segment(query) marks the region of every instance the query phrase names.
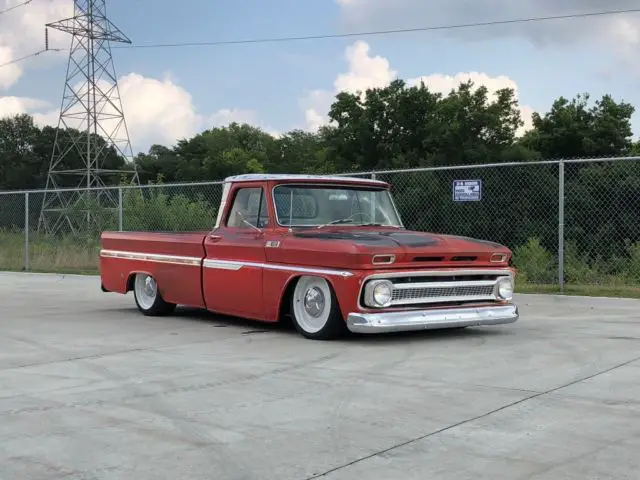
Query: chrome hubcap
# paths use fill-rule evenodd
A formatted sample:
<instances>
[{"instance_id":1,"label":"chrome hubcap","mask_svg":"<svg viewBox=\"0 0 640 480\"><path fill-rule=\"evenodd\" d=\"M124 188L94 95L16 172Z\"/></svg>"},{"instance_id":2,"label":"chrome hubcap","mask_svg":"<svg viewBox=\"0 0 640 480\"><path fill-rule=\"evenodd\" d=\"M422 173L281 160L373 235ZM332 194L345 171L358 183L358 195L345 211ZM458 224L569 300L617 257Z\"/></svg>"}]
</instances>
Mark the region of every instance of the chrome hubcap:
<instances>
[{"instance_id":1,"label":"chrome hubcap","mask_svg":"<svg viewBox=\"0 0 640 480\"><path fill-rule=\"evenodd\" d=\"M156 283L152 277L148 276L145 280L144 287L144 293L147 295L151 297L155 296L156 290Z\"/></svg>"},{"instance_id":2,"label":"chrome hubcap","mask_svg":"<svg viewBox=\"0 0 640 480\"><path fill-rule=\"evenodd\" d=\"M325 301L323 292L317 287L313 287L308 289L305 295L303 303L306 312L310 315L314 317L319 317L322 313L324 309Z\"/></svg>"},{"instance_id":3,"label":"chrome hubcap","mask_svg":"<svg viewBox=\"0 0 640 480\"><path fill-rule=\"evenodd\" d=\"M151 308L154 304L158 293L157 288L157 284L154 278L145 274L137 274L135 281L135 295L139 305L142 309L147 310Z\"/></svg>"}]
</instances>

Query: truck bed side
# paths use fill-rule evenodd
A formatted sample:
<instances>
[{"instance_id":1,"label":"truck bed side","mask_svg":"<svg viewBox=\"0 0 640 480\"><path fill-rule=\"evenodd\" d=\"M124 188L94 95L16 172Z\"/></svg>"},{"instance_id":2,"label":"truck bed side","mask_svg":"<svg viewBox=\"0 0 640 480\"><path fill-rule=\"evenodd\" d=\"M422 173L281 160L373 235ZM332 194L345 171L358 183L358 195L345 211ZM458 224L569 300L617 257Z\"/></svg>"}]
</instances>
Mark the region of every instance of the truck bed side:
<instances>
[{"instance_id":1,"label":"truck bed side","mask_svg":"<svg viewBox=\"0 0 640 480\"><path fill-rule=\"evenodd\" d=\"M100 272L103 290L124 293L131 290L134 274L139 272L151 274L157 280L160 292L167 302L201 308L205 307L203 298L201 277L202 263L205 253L203 242L207 232L179 233L144 232L104 232L101 237Z\"/></svg>"}]
</instances>

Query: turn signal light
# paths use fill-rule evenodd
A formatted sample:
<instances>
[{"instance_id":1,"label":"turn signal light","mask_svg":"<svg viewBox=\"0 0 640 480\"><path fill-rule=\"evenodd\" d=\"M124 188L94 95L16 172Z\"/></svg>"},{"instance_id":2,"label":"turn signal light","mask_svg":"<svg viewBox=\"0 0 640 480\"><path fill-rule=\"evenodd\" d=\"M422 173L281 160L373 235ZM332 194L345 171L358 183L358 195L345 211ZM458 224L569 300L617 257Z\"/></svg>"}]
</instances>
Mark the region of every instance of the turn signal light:
<instances>
[{"instance_id":1,"label":"turn signal light","mask_svg":"<svg viewBox=\"0 0 640 480\"><path fill-rule=\"evenodd\" d=\"M372 263L375 265L381 265L390 264L394 263L395 259L395 255L375 255L373 258Z\"/></svg>"},{"instance_id":2,"label":"turn signal light","mask_svg":"<svg viewBox=\"0 0 640 480\"><path fill-rule=\"evenodd\" d=\"M490 259L490 262L495 263L501 263L506 261L506 259L507 255L502 253L496 253L492 255Z\"/></svg>"}]
</instances>

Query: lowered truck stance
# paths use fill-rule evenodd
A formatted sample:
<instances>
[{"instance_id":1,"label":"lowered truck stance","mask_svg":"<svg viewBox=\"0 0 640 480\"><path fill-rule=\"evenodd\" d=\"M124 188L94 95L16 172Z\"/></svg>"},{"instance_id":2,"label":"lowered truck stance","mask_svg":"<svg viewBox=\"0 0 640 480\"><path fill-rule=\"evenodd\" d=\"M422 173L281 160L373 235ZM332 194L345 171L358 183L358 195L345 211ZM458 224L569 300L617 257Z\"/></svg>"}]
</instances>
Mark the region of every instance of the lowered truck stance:
<instances>
[{"instance_id":1,"label":"lowered truck stance","mask_svg":"<svg viewBox=\"0 0 640 480\"><path fill-rule=\"evenodd\" d=\"M347 331L365 333L507 324L518 320L518 308L512 301L515 271L510 267L511 251L504 246L483 240L413 231L404 228L391 196L389 184L373 180L343 177L288 175L239 175L225 180L216 222L211 231L187 233L132 232L104 232L101 237L100 272L103 291L125 294L133 290L137 308L145 315L168 315L179 305L201 308L224 315L275 323L288 316L302 335L311 339L332 339Z\"/></svg>"}]
</instances>

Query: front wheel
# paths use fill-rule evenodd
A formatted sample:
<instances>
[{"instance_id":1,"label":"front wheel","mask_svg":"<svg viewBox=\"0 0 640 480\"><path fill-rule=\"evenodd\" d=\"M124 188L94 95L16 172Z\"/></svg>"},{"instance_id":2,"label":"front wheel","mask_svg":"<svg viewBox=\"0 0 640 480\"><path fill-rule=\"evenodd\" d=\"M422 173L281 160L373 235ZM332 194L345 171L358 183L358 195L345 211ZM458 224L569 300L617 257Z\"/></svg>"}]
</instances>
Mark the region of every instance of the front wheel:
<instances>
[{"instance_id":1,"label":"front wheel","mask_svg":"<svg viewBox=\"0 0 640 480\"><path fill-rule=\"evenodd\" d=\"M150 275L141 273L137 273L134 280L134 296L137 307L144 315L153 316L168 314L175 310L176 305L165 301L160 294L156 280Z\"/></svg>"},{"instance_id":2,"label":"front wheel","mask_svg":"<svg viewBox=\"0 0 640 480\"><path fill-rule=\"evenodd\" d=\"M312 277L301 277L297 282L291 299L292 303L291 309L295 327L303 336L310 339L327 340L336 338L347 330L341 314L336 296L328 282L324 278Z\"/></svg>"}]
</instances>

